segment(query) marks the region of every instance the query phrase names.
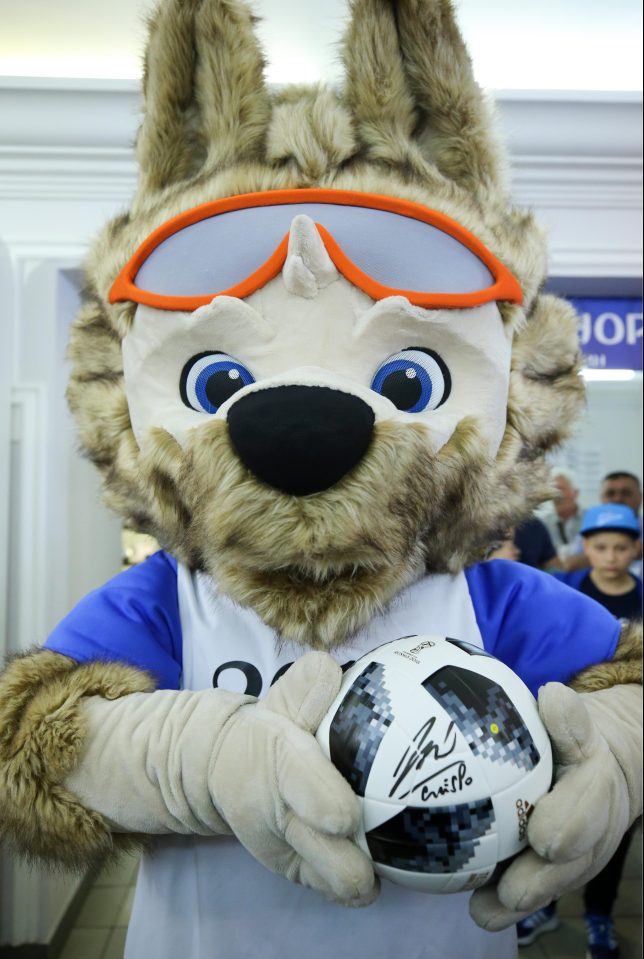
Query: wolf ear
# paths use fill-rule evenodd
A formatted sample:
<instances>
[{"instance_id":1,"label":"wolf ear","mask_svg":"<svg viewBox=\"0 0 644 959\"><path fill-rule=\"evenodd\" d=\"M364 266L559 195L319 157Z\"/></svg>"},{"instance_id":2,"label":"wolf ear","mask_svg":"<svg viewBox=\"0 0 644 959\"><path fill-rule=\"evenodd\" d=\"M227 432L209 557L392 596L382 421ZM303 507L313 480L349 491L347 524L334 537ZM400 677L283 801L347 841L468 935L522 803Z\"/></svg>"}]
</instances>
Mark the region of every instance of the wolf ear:
<instances>
[{"instance_id":1,"label":"wolf ear","mask_svg":"<svg viewBox=\"0 0 644 959\"><path fill-rule=\"evenodd\" d=\"M470 60L457 26L451 0L351 0L351 22L344 39L343 54L346 78L345 101L353 115L364 150L369 158L416 168L420 162L433 164L442 175L470 192L504 187L502 154L492 130L492 121L486 101L474 79Z\"/></svg>"},{"instance_id":2,"label":"wolf ear","mask_svg":"<svg viewBox=\"0 0 644 959\"><path fill-rule=\"evenodd\" d=\"M144 118L138 139L137 150L141 171L140 194L153 192L201 172L212 172L231 163L252 159L261 154L270 112L269 96L263 78L264 61L253 27L253 18L247 5L239 0L162 0L149 20L149 37L145 57L143 89L144 99Z\"/></svg>"}]
</instances>

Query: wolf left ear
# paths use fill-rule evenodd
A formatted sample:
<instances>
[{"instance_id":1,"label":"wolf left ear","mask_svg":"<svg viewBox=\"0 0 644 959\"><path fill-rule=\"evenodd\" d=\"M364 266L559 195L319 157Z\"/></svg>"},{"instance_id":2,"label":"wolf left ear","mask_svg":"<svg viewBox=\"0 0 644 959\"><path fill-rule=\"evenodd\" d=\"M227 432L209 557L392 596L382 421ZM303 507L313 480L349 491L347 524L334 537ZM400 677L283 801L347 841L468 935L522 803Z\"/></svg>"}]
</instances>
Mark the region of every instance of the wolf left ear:
<instances>
[{"instance_id":1,"label":"wolf left ear","mask_svg":"<svg viewBox=\"0 0 644 959\"><path fill-rule=\"evenodd\" d=\"M261 155L271 108L263 76L264 59L253 29L254 19L247 5L239 0L162 0L149 20L149 38L146 51L143 87L145 115L138 139L137 150L141 171L140 194L154 192L200 173L210 173L226 165L256 158Z\"/></svg>"},{"instance_id":2,"label":"wolf left ear","mask_svg":"<svg viewBox=\"0 0 644 959\"><path fill-rule=\"evenodd\" d=\"M352 0L350 25L344 39L343 57L346 75L345 102L354 117L358 133L368 157L417 169L426 180L431 175L431 166L469 192L504 189L503 165L487 103L473 76L471 63L457 25L451 0Z\"/></svg>"}]
</instances>

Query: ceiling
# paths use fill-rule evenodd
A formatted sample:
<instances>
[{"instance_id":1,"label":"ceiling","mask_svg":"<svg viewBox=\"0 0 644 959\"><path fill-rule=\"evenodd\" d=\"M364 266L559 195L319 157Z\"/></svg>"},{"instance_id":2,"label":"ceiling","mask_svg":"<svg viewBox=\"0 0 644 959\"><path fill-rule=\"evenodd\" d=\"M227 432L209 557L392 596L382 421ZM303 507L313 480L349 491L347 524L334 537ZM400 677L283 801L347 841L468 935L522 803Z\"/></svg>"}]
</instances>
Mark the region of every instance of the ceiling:
<instances>
[{"instance_id":1,"label":"ceiling","mask_svg":"<svg viewBox=\"0 0 644 959\"><path fill-rule=\"evenodd\" d=\"M477 78L484 87L499 90L614 90L637 91L642 89L642 9L640 0L542 0L521 3L513 0L457 0L459 20L473 59ZM139 77L145 13L154 3L149 0L0 0L0 76L111 78L129 79ZM259 30L269 61L267 78L275 83L324 79L334 81L340 75L335 48L348 7L348 0L253 0L252 7L262 19Z\"/></svg>"}]
</instances>

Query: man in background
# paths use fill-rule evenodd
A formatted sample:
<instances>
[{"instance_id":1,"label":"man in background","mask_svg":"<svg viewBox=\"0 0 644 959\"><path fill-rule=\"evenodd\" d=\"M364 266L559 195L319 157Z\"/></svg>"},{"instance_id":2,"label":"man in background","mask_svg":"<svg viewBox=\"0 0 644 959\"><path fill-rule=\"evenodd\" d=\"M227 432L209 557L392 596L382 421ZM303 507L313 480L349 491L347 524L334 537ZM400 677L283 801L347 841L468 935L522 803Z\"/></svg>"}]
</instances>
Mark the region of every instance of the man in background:
<instances>
[{"instance_id":1,"label":"man in background","mask_svg":"<svg viewBox=\"0 0 644 959\"><path fill-rule=\"evenodd\" d=\"M537 514L545 526L548 532L559 559L563 564L575 548L580 529L582 514L578 504L579 492L578 484L572 471L562 467L554 467L551 476L556 495Z\"/></svg>"},{"instance_id":2,"label":"man in background","mask_svg":"<svg viewBox=\"0 0 644 959\"><path fill-rule=\"evenodd\" d=\"M616 471L606 475L602 483L601 496L602 502L622 504L628 506L638 515L642 502L642 489L640 479L633 474L623 471Z\"/></svg>"}]
</instances>

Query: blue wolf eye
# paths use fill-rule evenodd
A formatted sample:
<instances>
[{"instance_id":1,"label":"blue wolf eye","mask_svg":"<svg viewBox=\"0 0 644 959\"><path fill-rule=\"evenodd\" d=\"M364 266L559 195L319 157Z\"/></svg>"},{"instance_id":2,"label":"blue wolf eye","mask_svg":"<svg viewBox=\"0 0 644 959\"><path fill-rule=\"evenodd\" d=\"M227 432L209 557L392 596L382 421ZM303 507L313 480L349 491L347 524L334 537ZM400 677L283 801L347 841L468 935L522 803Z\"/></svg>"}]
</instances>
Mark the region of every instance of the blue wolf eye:
<instances>
[{"instance_id":1,"label":"blue wolf eye","mask_svg":"<svg viewBox=\"0 0 644 959\"><path fill-rule=\"evenodd\" d=\"M193 356L184 366L180 380L180 391L182 400L185 405L198 412L216 413L221 405L235 393L244 387L253 383L254 379L248 370L234 358L224 353L208 352Z\"/></svg>"},{"instance_id":2,"label":"blue wolf eye","mask_svg":"<svg viewBox=\"0 0 644 959\"><path fill-rule=\"evenodd\" d=\"M377 370L371 385L371 389L390 400L397 408L405 412L414 413L436 409L446 401L451 391L451 377L448 369L441 357L433 351L420 347L409 347L389 357Z\"/></svg>"}]
</instances>

